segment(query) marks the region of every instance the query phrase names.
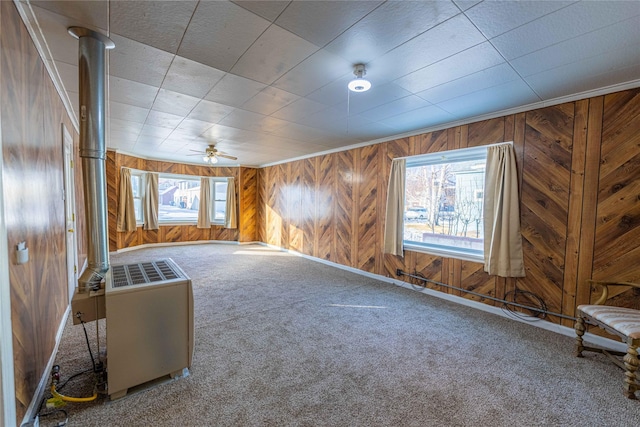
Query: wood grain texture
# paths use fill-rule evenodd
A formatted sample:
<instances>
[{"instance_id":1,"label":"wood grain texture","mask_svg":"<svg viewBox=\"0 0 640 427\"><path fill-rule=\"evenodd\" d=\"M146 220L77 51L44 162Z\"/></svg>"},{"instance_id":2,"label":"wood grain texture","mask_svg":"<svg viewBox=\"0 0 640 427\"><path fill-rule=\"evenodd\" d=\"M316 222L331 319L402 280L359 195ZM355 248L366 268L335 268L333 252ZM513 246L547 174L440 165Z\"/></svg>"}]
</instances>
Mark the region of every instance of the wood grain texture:
<instances>
[{"instance_id":1,"label":"wood grain texture","mask_svg":"<svg viewBox=\"0 0 640 427\"><path fill-rule=\"evenodd\" d=\"M303 161L297 161L289 164L287 172L288 177L287 181L288 193L288 200L284 202L289 206L288 213L288 231L287 233L289 249L302 253L303 252L304 238L302 220L302 190L301 185L302 177Z\"/></svg>"},{"instance_id":2,"label":"wood grain texture","mask_svg":"<svg viewBox=\"0 0 640 427\"><path fill-rule=\"evenodd\" d=\"M357 268L365 271L372 272L376 272L376 257L380 252L378 249L378 231L377 224L379 212L377 195L378 189L379 157L380 145L373 145L355 149L359 167L359 193L357 196L357 215L358 227L357 231L359 248L356 263Z\"/></svg>"},{"instance_id":3,"label":"wood grain texture","mask_svg":"<svg viewBox=\"0 0 640 427\"><path fill-rule=\"evenodd\" d=\"M334 166L335 154L330 154L320 158L318 163L316 188L317 204L316 238L315 243L317 248L316 253L316 257L328 260L333 260L332 255L334 243L335 224L334 221L334 211L335 207L334 202L335 198L334 191Z\"/></svg>"},{"instance_id":4,"label":"wood grain texture","mask_svg":"<svg viewBox=\"0 0 640 427\"><path fill-rule=\"evenodd\" d=\"M355 207L353 198L354 194L354 181L355 165L354 152L350 150L336 153L334 167L336 172L335 185L335 230L336 239L335 262L349 266L354 266L354 248L356 244L354 227Z\"/></svg>"},{"instance_id":5,"label":"wood grain texture","mask_svg":"<svg viewBox=\"0 0 640 427\"><path fill-rule=\"evenodd\" d=\"M258 240L257 231L258 187L258 176L257 169L253 168L241 167L239 173L240 178L239 181L239 237L239 242L252 242Z\"/></svg>"},{"instance_id":6,"label":"wood grain texture","mask_svg":"<svg viewBox=\"0 0 640 427\"><path fill-rule=\"evenodd\" d=\"M492 119L474 123L468 125L468 138L466 146L469 147L479 146L503 142L511 140L505 138L505 117L499 117Z\"/></svg>"},{"instance_id":7,"label":"wood grain texture","mask_svg":"<svg viewBox=\"0 0 640 427\"><path fill-rule=\"evenodd\" d=\"M17 419L21 420L24 415L55 346L56 333L68 304L65 211L63 190L64 174L62 123L70 123L62 103L12 2L1 2L0 51L0 119L2 123L3 177L4 214L10 255L14 253L15 244L24 241L29 249L30 260L25 264L17 264L14 258L6 260L9 272L14 369ZM84 250L85 241L80 238L79 247ZM79 218L80 227L85 226Z\"/></svg>"},{"instance_id":8,"label":"wood grain texture","mask_svg":"<svg viewBox=\"0 0 640 427\"><path fill-rule=\"evenodd\" d=\"M316 173L318 157L303 160L302 178L301 182L302 188L302 214L303 218L302 225L303 241L302 252L307 255L313 256L317 256L316 224L317 216L317 202L316 179Z\"/></svg>"}]
</instances>

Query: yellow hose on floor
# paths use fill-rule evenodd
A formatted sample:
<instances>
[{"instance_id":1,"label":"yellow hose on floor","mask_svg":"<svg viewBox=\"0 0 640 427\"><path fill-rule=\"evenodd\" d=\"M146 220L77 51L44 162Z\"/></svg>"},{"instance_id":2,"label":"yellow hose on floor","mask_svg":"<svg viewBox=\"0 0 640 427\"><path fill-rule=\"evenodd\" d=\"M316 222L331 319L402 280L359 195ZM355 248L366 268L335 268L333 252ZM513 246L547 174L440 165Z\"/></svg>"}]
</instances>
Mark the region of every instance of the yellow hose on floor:
<instances>
[{"instance_id":1,"label":"yellow hose on floor","mask_svg":"<svg viewBox=\"0 0 640 427\"><path fill-rule=\"evenodd\" d=\"M54 397L68 402L89 402L97 399L97 392L94 392L93 396L89 397L80 398L76 397L71 397L62 395L57 392L55 384L52 384L51 388L51 392Z\"/></svg>"}]
</instances>

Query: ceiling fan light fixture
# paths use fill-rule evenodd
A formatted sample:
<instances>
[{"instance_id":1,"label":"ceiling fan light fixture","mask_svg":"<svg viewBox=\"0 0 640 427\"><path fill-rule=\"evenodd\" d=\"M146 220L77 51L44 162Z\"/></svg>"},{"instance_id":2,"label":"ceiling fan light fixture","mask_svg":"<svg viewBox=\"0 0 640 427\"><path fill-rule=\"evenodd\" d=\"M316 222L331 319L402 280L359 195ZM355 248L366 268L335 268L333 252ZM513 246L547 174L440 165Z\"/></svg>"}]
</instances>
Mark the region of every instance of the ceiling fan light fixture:
<instances>
[{"instance_id":1,"label":"ceiling fan light fixture","mask_svg":"<svg viewBox=\"0 0 640 427\"><path fill-rule=\"evenodd\" d=\"M366 73L365 64L356 64L354 67L354 74L356 78L350 82L349 81L348 88L349 90L355 92L365 92L371 88L371 83L367 80L363 78Z\"/></svg>"}]
</instances>

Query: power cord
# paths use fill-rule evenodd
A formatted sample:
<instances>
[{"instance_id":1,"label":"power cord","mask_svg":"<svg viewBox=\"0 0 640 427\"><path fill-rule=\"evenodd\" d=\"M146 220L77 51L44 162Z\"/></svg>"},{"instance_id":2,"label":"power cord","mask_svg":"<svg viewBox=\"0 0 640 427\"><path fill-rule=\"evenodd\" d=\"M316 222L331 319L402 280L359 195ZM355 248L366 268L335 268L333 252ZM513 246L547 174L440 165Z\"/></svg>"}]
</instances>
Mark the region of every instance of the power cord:
<instances>
[{"instance_id":1,"label":"power cord","mask_svg":"<svg viewBox=\"0 0 640 427\"><path fill-rule=\"evenodd\" d=\"M96 365L91 348L84 320L82 318L82 313L77 311L76 316L80 321L83 328L84 333L87 346L90 356L94 372L96 371Z\"/></svg>"},{"instance_id":2,"label":"power cord","mask_svg":"<svg viewBox=\"0 0 640 427\"><path fill-rule=\"evenodd\" d=\"M546 302L539 296L533 292L516 289L506 293L504 299L508 301L510 296L512 296L511 302L523 305L531 306L532 308L528 309L531 313L529 315L515 310L508 303L504 303L501 308L505 314L517 319L530 322L539 321L546 317L548 309Z\"/></svg>"}]
</instances>

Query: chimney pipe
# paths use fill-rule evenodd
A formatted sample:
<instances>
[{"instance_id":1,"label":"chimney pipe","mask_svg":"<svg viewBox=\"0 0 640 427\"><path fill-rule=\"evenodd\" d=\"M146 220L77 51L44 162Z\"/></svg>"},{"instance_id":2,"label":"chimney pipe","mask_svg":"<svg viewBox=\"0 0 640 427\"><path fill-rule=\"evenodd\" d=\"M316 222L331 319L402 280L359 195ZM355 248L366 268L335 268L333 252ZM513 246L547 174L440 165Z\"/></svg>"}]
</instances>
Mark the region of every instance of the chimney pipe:
<instances>
[{"instance_id":1,"label":"chimney pipe","mask_svg":"<svg viewBox=\"0 0 640 427\"><path fill-rule=\"evenodd\" d=\"M106 50L115 47L114 43L104 35L82 27L70 27L67 32L79 40L79 89L80 157L82 158L84 199L88 248L87 253L87 267L78 280L79 293L98 289L109 268L106 181L105 163L106 155L105 130L106 115L105 104L106 93L105 74Z\"/></svg>"}]
</instances>

